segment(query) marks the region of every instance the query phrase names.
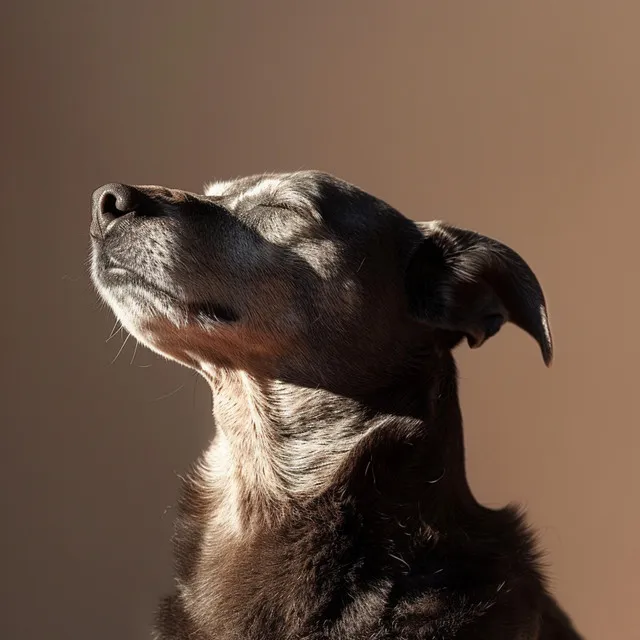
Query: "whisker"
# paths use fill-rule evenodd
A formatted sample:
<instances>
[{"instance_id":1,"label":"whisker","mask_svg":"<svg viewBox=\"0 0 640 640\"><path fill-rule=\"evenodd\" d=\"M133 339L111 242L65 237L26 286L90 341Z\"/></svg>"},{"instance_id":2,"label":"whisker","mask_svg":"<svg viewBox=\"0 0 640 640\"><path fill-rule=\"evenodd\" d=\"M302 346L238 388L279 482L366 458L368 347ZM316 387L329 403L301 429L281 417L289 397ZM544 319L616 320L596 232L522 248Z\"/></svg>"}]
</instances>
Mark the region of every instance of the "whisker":
<instances>
[{"instance_id":1,"label":"whisker","mask_svg":"<svg viewBox=\"0 0 640 640\"><path fill-rule=\"evenodd\" d=\"M197 393L198 385L201 380L201 376L200 375L197 371L193 371L194 381L192 399L193 410L195 411L196 405L196 397Z\"/></svg>"},{"instance_id":2,"label":"whisker","mask_svg":"<svg viewBox=\"0 0 640 640\"><path fill-rule=\"evenodd\" d=\"M108 337L105 342L109 342L115 335L121 326L120 323L119 319L116 319L116 320L110 333Z\"/></svg>"},{"instance_id":3,"label":"whisker","mask_svg":"<svg viewBox=\"0 0 640 640\"><path fill-rule=\"evenodd\" d=\"M130 365L133 365L135 357L136 356L139 343L137 340L136 340L132 356L130 361Z\"/></svg>"},{"instance_id":4,"label":"whisker","mask_svg":"<svg viewBox=\"0 0 640 640\"><path fill-rule=\"evenodd\" d=\"M153 400L154 402L162 400L170 397L174 395L180 391L184 388L185 384L184 383L181 385L176 389L166 394L162 395L158 397Z\"/></svg>"},{"instance_id":5,"label":"whisker","mask_svg":"<svg viewBox=\"0 0 640 640\"><path fill-rule=\"evenodd\" d=\"M118 358L122 352L128 341L131 336L131 334L127 334L127 335L122 344L114 359L112 360L110 364L113 365Z\"/></svg>"}]
</instances>

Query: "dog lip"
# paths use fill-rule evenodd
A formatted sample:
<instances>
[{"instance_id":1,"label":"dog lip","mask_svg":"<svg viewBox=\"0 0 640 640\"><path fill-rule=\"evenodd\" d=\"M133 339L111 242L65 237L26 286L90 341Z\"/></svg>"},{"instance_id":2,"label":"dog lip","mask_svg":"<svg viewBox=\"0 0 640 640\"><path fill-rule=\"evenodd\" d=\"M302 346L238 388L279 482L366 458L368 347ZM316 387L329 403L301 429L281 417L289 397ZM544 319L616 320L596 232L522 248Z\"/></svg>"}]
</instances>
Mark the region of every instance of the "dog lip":
<instances>
[{"instance_id":1,"label":"dog lip","mask_svg":"<svg viewBox=\"0 0 640 640\"><path fill-rule=\"evenodd\" d=\"M239 321L239 316L235 311L224 305L212 302L202 302L181 300L173 294L152 282L135 270L123 265L111 256L107 256L103 268L105 273L117 276L127 276L151 293L156 293L166 297L174 304L186 310L191 315L215 324L230 324Z\"/></svg>"},{"instance_id":2,"label":"dog lip","mask_svg":"<svg viewBox=\"0 0 640 640\"><path fill-rule=\"evenodd\" d=\"M104 231L105 237L109 233L112 228L118 224L133 217L137 213L133 210L117 217L109 222Z\"/></svg>"},{"instance_id":3,"label":"dog lip","mask_svg":"<svg viewBox=\"0 0 640 640\"><path fill-rule=\"evenodd\" d=\"M92 221L89 234L92 239L97 242L104 242L110 233L117 224L125 220L127 220L136 215L136 211L131 211L110 221L104 228L98 224L95 220Z\"/></svg>"},{"instance_id":4,"label":"dog lip","mask_svg":"<svg viewBox=\"0 0 640 640\"><path fill-rule=\"evenodd\" d=\"M107 274L118 275L124 275L129 277L148 290L157 292L172 299L177 304L184 304L176 296L156 285L143 275L137 271L119 262L111 256L106 256L102 271Z\"/></svg>"},{"instance_id":5,"label":"dog lip","mask_svg":"<svg viewBox=\"0 0 640 640\"><path fill-rule=\"evenodd\" d=\"M135 271L123 265L111 256L106 256L106 262L105 269L108 271L121 271L129 273L134 276L140 276Z\"/></svg>"},{"instance_id":6,"label":"dog lip","mask_svg":"<svg viewBox=\"0 0 640 640\"><path fill-rule=\"evenodd\" d=\"M189 304L189 308L190 312L201 319L217 324L231 324L237 322L239 318L238 314L230 308L221 304L210 302L204 303L193 303Z\"/></svg>"}]
</instances>

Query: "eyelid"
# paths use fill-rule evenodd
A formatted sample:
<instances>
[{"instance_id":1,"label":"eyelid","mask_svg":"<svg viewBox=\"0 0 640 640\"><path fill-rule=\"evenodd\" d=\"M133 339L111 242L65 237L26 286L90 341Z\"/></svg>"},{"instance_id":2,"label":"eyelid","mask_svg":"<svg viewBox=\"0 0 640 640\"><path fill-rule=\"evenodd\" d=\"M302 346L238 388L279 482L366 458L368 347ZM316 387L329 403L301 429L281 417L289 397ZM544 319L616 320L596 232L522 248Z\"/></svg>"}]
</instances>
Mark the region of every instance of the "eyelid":
<instances>
[{"instance_id":1,"label":"eyelid","mask_svg":"<svg viewBox=\"0 0 640 640\"><path fill-rule=\"evenodd\" d=\"M325 229L328 229L324 218L316 208L304 209L293 206L288 203L284 202L282 203L256 203L255 205L245 212L245 215L249 215L257 208L276 210L284 210L299 215L304 219L311 218Z\"/></svg>"}]
</instances>

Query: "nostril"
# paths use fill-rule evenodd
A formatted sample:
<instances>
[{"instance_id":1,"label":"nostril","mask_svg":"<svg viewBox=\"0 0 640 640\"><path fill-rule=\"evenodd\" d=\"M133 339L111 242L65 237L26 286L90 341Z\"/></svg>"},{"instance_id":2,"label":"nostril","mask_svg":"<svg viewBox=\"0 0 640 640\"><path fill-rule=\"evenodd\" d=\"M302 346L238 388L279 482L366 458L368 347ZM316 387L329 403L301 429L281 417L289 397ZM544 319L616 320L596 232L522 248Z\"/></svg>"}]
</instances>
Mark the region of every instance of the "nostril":
<instances>
[{"instance_id":1,"label":"nostril","mask_svg":"<svg viewBox=\"0 0 640 640\"><path fill-rule=\"evenodd\" d=\"M140 191L133 187L127 185L116 183L112 183L103 186L94 192L93 197L93 214L97 224L103 226L108 223L127 214L138 210L142 202L142 195Z\"/></svg>"},{"instance_id":2,"label":"nostril","mask_svg":"<svg viewBox=\"0 0 640 640\"><path fill-rule=\"evenodd\" d=\"M101 194L99 203L101 211L104 215L110 215L114 217L119 217L135 210L137 203L137 190L126 185L116 184L118 185L109 185Z\"/></svg>"},{"instance_id":3,"label":"nostril","mask_svg":"<svg viewBox=\"0 0 640 640\"><path fill-rule=\"evenodd\" d=\"M118 207L118 198L113 193L107 192L102 195L100 202L100 210L102 214L116 218L128 212Z\"/></svg>"}]
</instances>

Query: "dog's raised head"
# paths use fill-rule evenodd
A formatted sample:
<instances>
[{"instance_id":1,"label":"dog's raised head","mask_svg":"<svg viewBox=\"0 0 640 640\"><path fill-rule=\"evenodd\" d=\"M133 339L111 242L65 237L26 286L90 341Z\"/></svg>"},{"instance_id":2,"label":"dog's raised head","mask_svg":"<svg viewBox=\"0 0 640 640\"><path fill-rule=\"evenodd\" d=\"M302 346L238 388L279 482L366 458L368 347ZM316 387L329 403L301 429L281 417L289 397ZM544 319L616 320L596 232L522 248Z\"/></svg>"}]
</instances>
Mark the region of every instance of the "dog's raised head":
<instances>
[{"instance_id":1,"label":"dog's raised head","mask_svg":"<svg viewBox=\"0 0 640 640\"><path fill-rule=\"evenodd\" d=\"M214 390L215 435L207 452L186 482L176 524L178 594L161 608L159 639L202 636L223 638L396 637L398 628L421 628L405 637L459 637L455 630L481 616L477 632L464 637L502 637L506 628L520 629L518 637L538 637L541 585L532 544L516 512L481 510L466 483L461 419L452 351L462 340L477 348L510 320L536 339L546 364L552 361L552 345L544 296L535 275L519 255L495 240L439 222L415 223L376 197L324 173L308 171L250 177L209 185L203 195L153 186L104 185L93 194L92 277L101 296L138 340L157 352L203 373Z\"/></svg>"},{"instance_id":2,"label":"dog's raised head","mask_svg":"<svg viewBox=\"0 0 640 640\"><path fill-rule=\"evenodd\" d=\"M465 336L471 346L479 346L510 319L538 340L546 363L551 361L552 347L543 293L533 272L515 252L494 240L437 222L413 223L384 202L347 183L319 171L249 177L209 185L203 195L159 187L133 187L120 184L105 185L94 193L91 232L93 243L92 275L98 290L128 330L151 349L194 368L221 367L261 371L315 385L372 385L413 343L435 350L452 348Z\"/></svg>"}]
</instances>

